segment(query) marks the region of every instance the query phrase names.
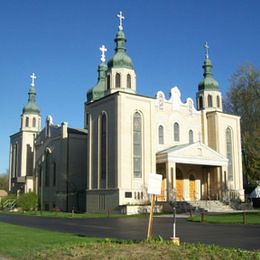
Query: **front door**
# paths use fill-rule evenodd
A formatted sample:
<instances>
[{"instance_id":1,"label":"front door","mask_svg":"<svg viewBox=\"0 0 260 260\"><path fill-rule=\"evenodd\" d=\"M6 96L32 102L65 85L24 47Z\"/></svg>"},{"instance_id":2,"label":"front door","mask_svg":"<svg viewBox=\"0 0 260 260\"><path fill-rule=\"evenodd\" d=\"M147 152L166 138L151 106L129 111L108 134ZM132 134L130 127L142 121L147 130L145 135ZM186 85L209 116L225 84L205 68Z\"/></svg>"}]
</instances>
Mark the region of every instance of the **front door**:
<instances>
[{"instance_id":1,"label":"front door","mask_svg":"<svg viewBox=\"0 0 260 260\"><path fill-rule=\"evenodd\" d=\"M190 200L193 201L195 200L195 179L193 175L190 175L189 182L189 192Z\"/></svg>"},{"instance_id":2,"label":"front door","mask_svg":"<svg viewBox=\"0 0 260 260\"><path fill-rule=\"evenodd\" d=\"M157 196L157 200L160 201L165 201L167 200L166 191L167 184L166 183L166 178L163 178L162 181L161 190L161 194Z\"/></svg>"},{"instance_id":3,"label":"front door","mask_svg":"<svg viewBox=\"0 0 260 260\"><path fill-rule=\"evenodd\" d=\"M184 200L183 195L183 175L181 171L180 171L178 167L176 170L176 199L177 201L181 201Z\"/></svg>"}]
</instances>

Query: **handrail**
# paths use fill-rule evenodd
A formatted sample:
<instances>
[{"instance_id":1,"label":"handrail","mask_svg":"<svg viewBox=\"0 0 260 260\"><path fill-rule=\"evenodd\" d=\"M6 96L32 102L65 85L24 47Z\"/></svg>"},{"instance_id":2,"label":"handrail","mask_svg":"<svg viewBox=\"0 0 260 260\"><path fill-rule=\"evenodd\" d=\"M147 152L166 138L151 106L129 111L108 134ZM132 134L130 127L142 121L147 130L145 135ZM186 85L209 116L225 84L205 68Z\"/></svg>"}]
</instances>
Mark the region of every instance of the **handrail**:
<instances>
[{"instance_id":1,"label":"handrail","mask_svg":"<svg viewBox=\"0 0 260 260\"><path fill-rule=\"evenodd\" d=\"M6 200L3 204L3 209L8 208L11 210L16 206L16 199L10 199Z\"/></svg>"}]
</instances>

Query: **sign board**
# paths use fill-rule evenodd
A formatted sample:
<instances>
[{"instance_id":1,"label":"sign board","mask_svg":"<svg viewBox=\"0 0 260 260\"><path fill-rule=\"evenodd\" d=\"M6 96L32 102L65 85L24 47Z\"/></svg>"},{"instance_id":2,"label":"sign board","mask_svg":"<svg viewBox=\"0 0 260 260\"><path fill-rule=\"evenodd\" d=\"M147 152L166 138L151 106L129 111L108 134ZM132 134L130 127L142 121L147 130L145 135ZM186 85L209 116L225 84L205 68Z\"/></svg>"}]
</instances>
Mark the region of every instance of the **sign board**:
<instances>
[{"instance_id":1,"label":"sign board","mask_svg":"<svg viewBox=\"0 0 260 260\"><path fill-rule=\"evenodd\" d=\"M157 195L161 194L162 175L158 174L149 174L148 185L148 194L152 194Z\"/></svg>"}]
</instances>

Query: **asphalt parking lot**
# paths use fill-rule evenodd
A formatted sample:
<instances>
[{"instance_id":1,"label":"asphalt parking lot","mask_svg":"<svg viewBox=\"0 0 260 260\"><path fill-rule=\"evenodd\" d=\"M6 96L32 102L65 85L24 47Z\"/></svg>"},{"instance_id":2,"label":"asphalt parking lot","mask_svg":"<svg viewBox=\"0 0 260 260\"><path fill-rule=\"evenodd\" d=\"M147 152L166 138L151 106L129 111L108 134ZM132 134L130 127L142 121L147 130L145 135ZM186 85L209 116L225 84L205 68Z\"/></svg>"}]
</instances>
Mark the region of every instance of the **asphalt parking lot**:
<instances>
[{"instance_id":1,"label":"asphalt parking lot","mask_svg":"<svg viewBox=\"0 0 260 260\"><path fill-rule=\"evenodd\" d=\"M0 214L0 221L13 224L56 231L74 233L81 236L106 237L122 239L141 240L146 239L148 221L148 217L112 218L69 219L63 218L52 218L28 216L20 216L16 215ZM182 242L213 244L225 247L239 248L249 250L260 250L260 225L242 225L237 224L233 225L212 224L188 222L186 218L178 218L176 226L176 234ZM164 217L158 217L154 218L153 232L153 236L161 236L165 239L169 239L172 235L172 218L168 216Z\"/></svg>"}]
</instances>

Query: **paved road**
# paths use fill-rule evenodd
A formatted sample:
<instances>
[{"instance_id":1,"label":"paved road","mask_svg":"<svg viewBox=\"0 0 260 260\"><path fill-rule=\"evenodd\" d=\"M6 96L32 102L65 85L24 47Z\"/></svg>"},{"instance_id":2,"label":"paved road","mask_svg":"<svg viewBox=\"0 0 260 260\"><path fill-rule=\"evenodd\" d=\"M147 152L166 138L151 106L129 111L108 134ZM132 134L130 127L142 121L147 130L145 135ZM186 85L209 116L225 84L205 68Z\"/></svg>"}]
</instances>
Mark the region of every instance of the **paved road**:
<instances>
[{"instance_id":1,"label":"paved road","mask_svg":"<svg viewBox=\"0 0 260 260\"><path fill-rule=\"evenodd\" d=\"M105 237L124 239L141 240L146 238L148 218L138 218L134 217L128 218L108 218L86 219L71 219L53 218L26 216L8 215L0 214L0 221L31 227L74 233L82 236ZM260 250L260 225L230 225L197 223L189 222L184 218L177 218L177 236L179 236L182 242L194 242L199 243L214 244L226 247L231 247L252 250ZM169 217L154 217L153 235L157 236L159 235L168 240L172 235L172 219Z\"/></svg>"}]
</instances>

